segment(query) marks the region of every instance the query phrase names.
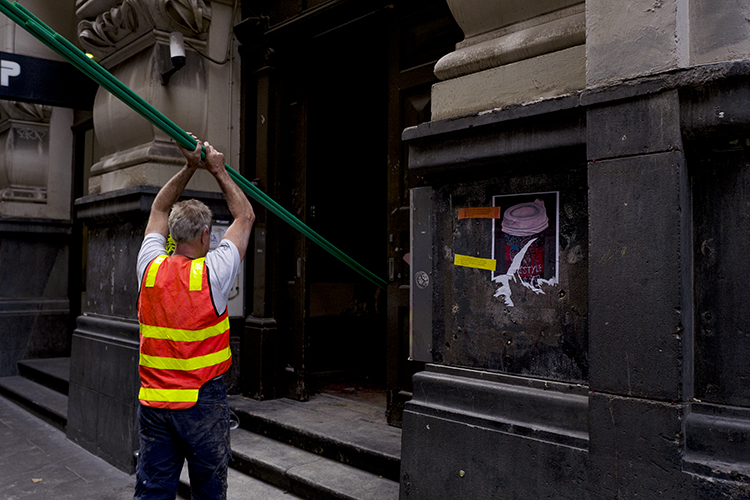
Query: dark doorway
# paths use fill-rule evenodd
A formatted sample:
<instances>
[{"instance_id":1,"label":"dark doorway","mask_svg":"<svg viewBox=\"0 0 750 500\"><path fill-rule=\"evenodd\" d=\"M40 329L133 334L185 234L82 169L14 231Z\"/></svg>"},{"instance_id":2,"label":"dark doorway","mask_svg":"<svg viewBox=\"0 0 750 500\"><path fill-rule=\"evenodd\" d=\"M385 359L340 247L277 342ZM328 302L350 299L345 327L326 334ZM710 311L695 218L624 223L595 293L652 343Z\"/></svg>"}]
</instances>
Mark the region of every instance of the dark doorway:
<instances>
[{"instance_id":1,"label":"dark doorway","mask_svg":"<svg viewBox=\"0 0 750 500\"><path fill-rule=\"evenodd\" d=\"M287 0L260 3L258 12L249 12L240 32L248 50L242 65L256 74L246 80L246 134L254 148L256 174L261 185L302 221L355 260L388 283L382 290L286 225L260 218L256 225L256 247L254 321L278 330L272 349L254 351L257 361L249 367L274 385L274 397L283 396L305 400L318 391L363 400L383 406L389 423L399 426L404 403L411 397L411 376L424 366L409 359L409 192L421 181L407 171L407 156L400 137L404 128L430 120L430 88L437 80L432 71L437 60L453 49L462 36L444 0L410 0L402 2L323 1L312 4ZM263 376L264 367L271 365L273 375ZM249 394L263 393L252 386ZM257 96L257 111L252 104Z\"/></svg>"},{"instance_id":2,"label":"dark doorway","mask_svg":"<svg viewBox=\"0 0 750 500\"><path fill-rule=\"evenodd\" d=\"M336 246L377 275L385 278L386 191L387 55L384 25L385 17L381 11L322 34L313 39L309 54L307 186L308 224ZM306 264L309 302L307 332L309 346L308 369L312 391L333 391L340 395L372 393L375 388L385 389L385 311L382 305L384 294L374 285L316 245L309 245Z\"/></svg>"}]
</instances>

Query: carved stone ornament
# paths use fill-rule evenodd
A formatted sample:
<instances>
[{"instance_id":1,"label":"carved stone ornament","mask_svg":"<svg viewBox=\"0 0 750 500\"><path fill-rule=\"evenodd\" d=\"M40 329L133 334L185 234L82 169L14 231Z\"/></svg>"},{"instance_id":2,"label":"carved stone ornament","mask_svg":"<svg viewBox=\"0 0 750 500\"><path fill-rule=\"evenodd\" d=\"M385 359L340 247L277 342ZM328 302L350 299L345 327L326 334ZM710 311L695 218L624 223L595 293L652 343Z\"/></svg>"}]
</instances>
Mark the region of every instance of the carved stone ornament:
<instances>
[{"instance_id":1,"label":"carved stone ornament","mask_svg":"<svg viewBox=\"0 0 750 500\"><path fill-rule=\"evenodd\" d=\"M20 120L34 122L40 122L49 123L53 107L44 105L20 102L16 101L0 101L0 121L4 122L9 119L14 120Z\"/></svg>"},{"instance_id":2,"label":"carved stone ornament","mask_svg":"<svg viewBox=\"0 0 750 500\"><path fill-rule=\"evenodd\" d=\"M169 32L178 31L189 37L204 39L209 28L211 19L211 7L205 0L124 0L92 19L83 19L78 26L79 40L85 49L98 57L103 58L144 34L155 29ZM78 12L87 12L82 7Z\"/></svg>"},{"instance_id":3,"label":"carved stone ornament","mask_svg":"<svg viewBox=\"0 0 750 500\"><path fill-rule=\"evenodd\" d=\"M9 101L0 101L0 202L46 203L49 166L49 124L52 108L47 106Z\"/></svg>"}]
</instances>

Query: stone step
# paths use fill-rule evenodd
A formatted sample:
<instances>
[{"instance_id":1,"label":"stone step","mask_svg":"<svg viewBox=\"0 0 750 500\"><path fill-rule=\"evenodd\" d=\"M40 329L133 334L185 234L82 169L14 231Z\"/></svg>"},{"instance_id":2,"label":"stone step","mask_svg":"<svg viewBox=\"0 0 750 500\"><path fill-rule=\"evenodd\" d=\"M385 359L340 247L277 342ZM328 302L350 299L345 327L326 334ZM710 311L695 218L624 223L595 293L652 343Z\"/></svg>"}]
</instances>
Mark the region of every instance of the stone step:
<instances>
[{"instance_id":1,"label":"stone step","mask_svg":"<svg viewBox=\"0 0 750 500\"><path fill-rule=\"evenodd\" d=\"M314 500L396 500L398 497L399 483L353 467L242 429L238 429L232 432L232 467L248 475L305 499Z\"/></svg>"},{"instance_id":2,"label":"stone step","mask_svg":"<svg viewBox=\"0 0 750 500\"><path fill-rule=\"evenodd\" d=\"M228 483L227 500L301 500L300 498L286 491L251 477L231 468L228 471ZM185 465L182 470L180 477L180 485L178 489L178 497L187 500L191 499L190 492L190 484L188 474L187 465Z\"/></svg>"},{"instance_id":3,"label":"stone step","mask_svg":"<svg viewBox=\"0 0 750 500\"><path fill-rule=\"evenodd\" d=\"M230 396L230 408L238 415L241 427L249 431L321 456L394 481L399 481L401 437L401 430L387 425L383 408L324 394L319 394L310 398L307 403L284 398L266 401L259 401L238 396Z\"/></svg>"},{"instance_id":4,"label":"stone step","mask_svg":"<svg viewBox=\"0 0 750 500\"><path fill-rule=\"evenodd\" d=\"M22 360L17 363L19 375L55 390L66 395L68 394L70 369L70 357L62 357L60 358L32 359Z\"/></svg>"},{"instance_id":5,"label":"stone step","mask_svg":"<svg viewBox=\"0 0 750 500\"><path fill-rule=\"evenodd\" d=\"M55 390L21 376L0 377L0 393L8 398L49 423L64 431L67 423L67 413L68 397Z\"/></svg>"}]
</instances>

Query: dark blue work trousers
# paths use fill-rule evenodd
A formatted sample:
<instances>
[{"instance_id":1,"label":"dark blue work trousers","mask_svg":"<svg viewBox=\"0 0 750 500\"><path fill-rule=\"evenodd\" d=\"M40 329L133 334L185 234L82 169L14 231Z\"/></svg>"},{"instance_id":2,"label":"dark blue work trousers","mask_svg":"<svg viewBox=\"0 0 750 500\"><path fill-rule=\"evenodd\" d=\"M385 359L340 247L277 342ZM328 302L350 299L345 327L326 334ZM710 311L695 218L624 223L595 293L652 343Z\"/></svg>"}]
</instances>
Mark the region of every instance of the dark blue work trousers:
<instances>
[{"instance_id":1,"label":"dark blue work trousers","mask_svg":"<svg viewBox=\"0 0 750 500\"><path fill-rule=\"evenodd\" d=\"M135 500L175 500L183 463L187 458L192 500L226 500L227 482L227 468L230 457L229 424L230 417L225 384L221 378L208 382L200 389L198 402L190 409L174 410L162 409L139 405L138 414L140 429L140 449L136 473Z\"/></svg>"}]
</instances>

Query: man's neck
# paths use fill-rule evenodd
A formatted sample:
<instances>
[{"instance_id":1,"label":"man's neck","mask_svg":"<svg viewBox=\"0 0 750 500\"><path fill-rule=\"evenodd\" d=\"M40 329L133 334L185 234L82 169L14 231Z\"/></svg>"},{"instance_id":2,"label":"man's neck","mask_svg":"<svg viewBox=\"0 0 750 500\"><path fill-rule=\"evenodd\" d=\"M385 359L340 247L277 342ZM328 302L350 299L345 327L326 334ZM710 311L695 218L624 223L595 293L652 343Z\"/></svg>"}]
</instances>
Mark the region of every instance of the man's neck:
<instances>
[{"instance_id":1,"label":"man's neck","mask_svg":"<svg viewBox=\"0 0 750 500\"><path fill-rule=\"evenodd\" d=\"M175 248L174 255L178 255L183 256L191 260L194 260L205 256L201 249L191 244L192 242L177 244Z\"/></svg>"}]
</instances>

